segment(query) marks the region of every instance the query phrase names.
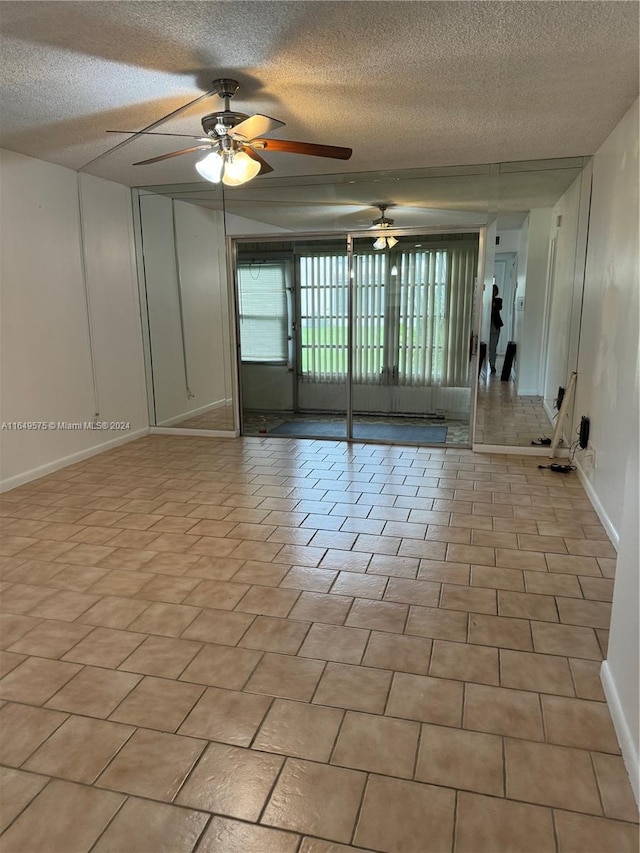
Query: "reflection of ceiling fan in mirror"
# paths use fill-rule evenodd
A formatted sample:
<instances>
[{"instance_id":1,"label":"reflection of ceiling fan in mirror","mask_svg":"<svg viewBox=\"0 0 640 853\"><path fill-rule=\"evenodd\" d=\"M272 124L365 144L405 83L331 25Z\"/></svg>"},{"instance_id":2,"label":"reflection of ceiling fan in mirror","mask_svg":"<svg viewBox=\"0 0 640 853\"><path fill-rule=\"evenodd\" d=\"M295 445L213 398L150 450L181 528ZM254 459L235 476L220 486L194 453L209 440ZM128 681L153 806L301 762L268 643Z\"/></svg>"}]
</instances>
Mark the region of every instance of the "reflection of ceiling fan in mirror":
<instances>
[{"instance_id":1,"label":"reflection of ceiling fan in mirror","mask_svg":"<svg viewBox=\"0 0 640 853\"><path fill-rule=\"evenodd\" d=\"M378 250L388 248L390 249L397 244L398 240L394 236L384 234L384 229L390 229L393 225L395 220L386 217L385 212L390 205L385 204L376 205L380 211L381 216L373 221L371 226L371 230L380 230L382 232L373 243L373 249Z\"/></svg>"},{"instance_id":2,"label":"reflection of ceiling fan in mirror","mask_svg":"<svg viewBox=\"0 0 640 853\"><path fill-rule=\"evenodd\" d=\"M285 124L280 121L258 113L252 116L230 110L229 103L239 88L238 81L222 78L213 82L213 89L224 101L224 110L204 116L201 121L205 137L147 131L126 131L135 135L181 136L197 140L200 144L144 160L132 165L147 165L185 154L197 152L206 152L204 157L196 162L195 168L203 178L214 183L222 182L229 186L237 186L245 183L258 175L273 171L272 167L264 160L259 152L268 151L292 153L347 160L351 157L352 149L348 148L284 140L262 138ZM107 131L121 133L125 131Z\"/></svg>"}]
</instances>

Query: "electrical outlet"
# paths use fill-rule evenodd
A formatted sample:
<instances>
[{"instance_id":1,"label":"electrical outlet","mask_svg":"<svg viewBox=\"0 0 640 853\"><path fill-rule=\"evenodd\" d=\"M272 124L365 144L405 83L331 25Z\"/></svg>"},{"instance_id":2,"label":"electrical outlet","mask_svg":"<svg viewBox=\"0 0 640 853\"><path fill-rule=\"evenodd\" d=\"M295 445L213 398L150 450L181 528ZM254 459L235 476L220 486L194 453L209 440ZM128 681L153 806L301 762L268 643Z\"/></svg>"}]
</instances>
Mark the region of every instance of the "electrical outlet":
<instances>
[{"instance_id":1,"label":"electrical outlet","mask_svg":"<svg viewBox=\"0 0 640 853\"><path fill-rule=\"evenodd\" d=\"M584 472L587 473L593 470L596 465L596 449L589 445L581 454L581 466Z\"/></svg>"}]
</instances>

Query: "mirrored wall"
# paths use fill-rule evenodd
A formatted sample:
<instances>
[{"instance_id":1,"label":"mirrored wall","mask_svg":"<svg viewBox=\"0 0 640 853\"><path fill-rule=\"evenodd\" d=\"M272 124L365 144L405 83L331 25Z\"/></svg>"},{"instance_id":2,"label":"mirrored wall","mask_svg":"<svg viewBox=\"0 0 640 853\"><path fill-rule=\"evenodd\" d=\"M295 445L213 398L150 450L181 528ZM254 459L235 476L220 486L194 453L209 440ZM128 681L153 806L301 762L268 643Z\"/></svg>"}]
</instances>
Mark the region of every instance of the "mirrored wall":
<instances>
[{"instance_id":1,"label":"mirrored wall","mask_svg":"<svg viewBox=\"0 0 640 853\"><path fill-rule=\"evenodd\" d=\"M470 415L475 372L472 340L479 268L479 232L409 232L387 225L382 231L331 237L301 236L293 240L236 240L234 258L239 335L240 395L243 433L433 445L469 446Z\"/></svg>"},{"instance_id":2,"label":"mirrored wall","mask_svg":"<svg viewBox=\"0 0 640 853\"><path fill-rule=\"evenodd\" d=\"M469 384L477 395L476 415L463 437L450 428L445 444L530 447L551 437L557 420L557 402L576 364L590 186L590 164L583 158L431 169L282 178L272 175L232 189L201 183L141 188L137 200L140 229L138 249L144 260L141 288L147 339L150 407L156 426L237 431L261 435L272 430L268 412L303 412L305 417L324 410L307 376L309 357L320 358L320 324L328 322L317 303L315 319L303 313L312 290L294 290L301 248L333 241L335 251L345 256L349 239L356 253L376 234L372 227L384 204L395 234L411 236L414 246L431 235L487 232L468 348L480 357ZM401 339L406 329L394 328L390 318L401 309L403 288L388 278L384 345L379 374L362 385L334 382L336 423L381 416L387 419L438 414L447 407L425 400L409 405L406 388L399 387L401 350L388 342ZM268 259L284 263L284 296L280 293L282 348L271 357L243 358L238 334L242 308L235 289L243 279L245 305L265 285ZM378 333L372 327L375 276L365 281L354 263L351 284L361 283L354 292L349 335L368 324L368 364L374 365ZM502 326L496 340L491 324L495 284ZM354 345L345 354L354 378L360 368ZM329 348L339 369L342 343L336 339ZM254 324L252 347L260 349L260 334ZM312 348L302 342L309 332L316 336ZM435 398L436 379L428 393ZM240 267L232 265L237 250ZM572 439L565 429L565 445Z\"/></svg>"}]
</instances>

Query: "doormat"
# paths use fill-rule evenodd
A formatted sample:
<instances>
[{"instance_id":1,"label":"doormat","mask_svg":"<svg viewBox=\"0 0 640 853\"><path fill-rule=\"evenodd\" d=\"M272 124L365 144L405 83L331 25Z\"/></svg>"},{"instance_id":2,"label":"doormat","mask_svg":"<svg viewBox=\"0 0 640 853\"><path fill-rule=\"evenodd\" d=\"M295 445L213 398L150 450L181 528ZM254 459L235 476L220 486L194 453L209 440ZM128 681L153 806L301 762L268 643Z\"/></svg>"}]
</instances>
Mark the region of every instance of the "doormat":
<instances>
[{"instance_id":1,"label":"doormat","mask_svg":"<svg viewBox=\"0 0 640 853\"><path fill-rule=\"evenodd\" d=\"M401 443L408 442L426 444L438 444L446 442L447 432L447 426L373 423L354 423L353 428L354 439L368 439ZM346 439L346 423L342 421L298 421L286 421L269 430L268 435L276 435L298 437L331 438Z\"/></svg>"}]
</instances>

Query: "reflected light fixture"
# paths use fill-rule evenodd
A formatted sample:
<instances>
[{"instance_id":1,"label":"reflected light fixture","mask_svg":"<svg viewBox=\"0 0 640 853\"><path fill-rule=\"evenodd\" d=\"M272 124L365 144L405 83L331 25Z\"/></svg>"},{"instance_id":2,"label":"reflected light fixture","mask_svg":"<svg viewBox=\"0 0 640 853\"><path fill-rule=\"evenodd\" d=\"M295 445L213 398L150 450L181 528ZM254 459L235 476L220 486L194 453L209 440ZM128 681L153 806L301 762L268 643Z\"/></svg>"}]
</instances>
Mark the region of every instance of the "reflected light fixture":
<instances>
[{"instance_id":1,"label":"reflected light fixture","mask_svg":"<svg viewBox=\"0 0 640 853\"><path fill-rule=\"evenodd\" d=\"M377 205L382 215L372 223L371 229L376 230L387 229L393 226L394 220L390 219L385 216L385 212L388 206L383 204ZM399 242L395 237L382 234L376 238L373 244L374 250L381 250L387 248L391 249Z\"/></svg>"},{"instance_id":2,"label":"reflected light fixture","mask_svg":"<svg viewBox=\"0 0 640 853\"><path fill-rule=\"evenodd\" d=\"M223 183L228 186L238 186L247 182L257 176L261 168L261 164L252 158L244 151L231 148L223 148L218 151L212 151L195 164L195 168L202 177L213 183Z\"/></svg>"}]
</instances>

